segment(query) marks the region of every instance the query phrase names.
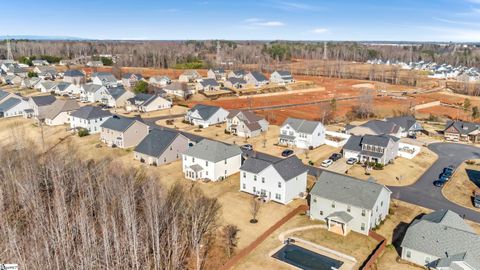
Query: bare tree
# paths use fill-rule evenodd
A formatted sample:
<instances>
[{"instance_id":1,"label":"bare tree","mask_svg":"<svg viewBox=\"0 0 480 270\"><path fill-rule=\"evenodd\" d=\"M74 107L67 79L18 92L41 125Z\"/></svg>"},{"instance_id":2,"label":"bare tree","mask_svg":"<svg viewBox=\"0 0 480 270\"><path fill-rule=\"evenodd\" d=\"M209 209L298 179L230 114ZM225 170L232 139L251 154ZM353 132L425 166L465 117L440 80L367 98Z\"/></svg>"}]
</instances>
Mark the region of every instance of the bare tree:
<instances>
[{"instance_id":1,"label":"bare tree","mask_svg":"<svg viewBox=\"0 0 480 270\"><path fill-rule=\"evenodd\" d=\"M260 200L256 197L252 197L251 203L250 206L250 212L252 216L252 218L250 221L250 223L256 223L258 222L257 217L259 211L261 206L261 204Z\"/></svg>"},{"instance_id":2,"label":"bare tree","mask_svg":"<svg viewBox=\"0 0 480 270\"><path fill-rule=\"evenodd\" d=\"M239 231L238 227L235 225L229 224L223 228L223 238L225 245L225 249L228 257L229 259L232 255L237 245L238 239L238 235L237 235Z\"/></svg>"}]
</instances>

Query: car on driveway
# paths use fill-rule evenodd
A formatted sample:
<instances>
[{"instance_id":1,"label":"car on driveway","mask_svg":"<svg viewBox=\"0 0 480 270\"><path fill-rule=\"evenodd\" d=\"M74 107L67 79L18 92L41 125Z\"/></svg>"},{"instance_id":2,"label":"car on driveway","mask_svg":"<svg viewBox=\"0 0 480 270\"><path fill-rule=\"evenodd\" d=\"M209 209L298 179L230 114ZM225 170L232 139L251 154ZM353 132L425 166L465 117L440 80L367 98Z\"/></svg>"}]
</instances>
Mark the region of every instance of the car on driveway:
<instances>
[{"instance_id":1,"label":"car on driveway","mask_svg":"<svg viewBox=\"0 0 480 270\"><path fill-rule=\"evenodd\" d=\"M432 183L437 187L443 187L446 182L447 181L437 180Z\"/></svg>"},{"instance_id":2,"label":"car on driveway","mask_svg":"<svg viewBox=\"0 0 480 270\"><path fill-rule=\"evenodd\" d=\"M282 151L281 155L284 157L287 157L293 154L294 152L293 150L287 149L283 151Z\"/></svg>"},{"instance_id":3,"label":"car on driveway","mask_svg":"<svg viewBox=\"0 0 480 270\"><path fill-rule=\"evenodd\" d=\"M336 161L342 158L342 154L338 153L334 153L328 158L335 162Z\"/></svg>"},{"instance_id":4,"label":"car on driveway","mask_svg":"<svg viewBox=\"0 0 480 270\"><path fill-rule=\"evenodd\" d=\"M358 159L354 157L350 157L352 158L347 159L346 163L349 165L353 165L358 162Z\"/></svg>"},{"instance_id":5,"label":"car on driveway","mask_svg":"<svg viewBox=\"0 0 480 270\"><path fill-rule=\"evenodd\" d=\"M446 175L450 177L453 175L454 171L454 167L453 166L449 166L445 168L444 169L442 174Z\"/></svg>"},{"instance_id":6,"label":"car on driveway","mask_svg":"<svg viewBox=\"0 0 480 270\"><path fill-rule=\"evenodd\" d=\"M326 168L327 167L328 167L333 164L333 160L331 159L326 159L328 160L324 160L321 164L321 166Z\"/></svg>"},{"instance_id":7,"label":"car on driveway","mask_svg":"<svg viewBox=\"0 0 480 270\"><path fill-rule=\"evenodd\" d=\"M251 150L249 151L253 150L253 146L250 144L245 144L240 147L245 150Z\"/></svg>"}]
</instances>

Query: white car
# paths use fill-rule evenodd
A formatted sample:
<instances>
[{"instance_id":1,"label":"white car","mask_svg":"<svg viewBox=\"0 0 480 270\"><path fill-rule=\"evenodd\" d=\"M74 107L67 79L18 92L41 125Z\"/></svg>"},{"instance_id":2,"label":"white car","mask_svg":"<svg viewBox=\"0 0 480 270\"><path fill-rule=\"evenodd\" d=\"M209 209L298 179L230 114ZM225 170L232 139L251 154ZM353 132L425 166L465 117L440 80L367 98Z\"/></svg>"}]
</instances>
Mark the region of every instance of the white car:
<instances>
[{"instance_id":1,"label":"white car","mask_svg":"<svg viewBox=\"0 0 480 270\"><path fill-rule=\"evenodd\" d=\"M328 167L333 164L333 160L329 159L325 160L321 163L322 168L323 167Z\"/></svg>"}]
</instances>

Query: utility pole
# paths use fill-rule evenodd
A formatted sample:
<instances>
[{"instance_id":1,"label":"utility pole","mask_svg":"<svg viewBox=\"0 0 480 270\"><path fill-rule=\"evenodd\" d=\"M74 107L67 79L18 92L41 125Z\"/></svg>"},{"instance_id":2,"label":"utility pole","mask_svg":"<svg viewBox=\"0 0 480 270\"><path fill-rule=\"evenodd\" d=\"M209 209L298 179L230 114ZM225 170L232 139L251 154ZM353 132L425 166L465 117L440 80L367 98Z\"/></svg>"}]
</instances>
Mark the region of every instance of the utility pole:
<instances>
[{"instance_id":1,"label":"utility pole","mask_svg":"<svg viewBox=\"0 0 480 270\"><path fill-rule=\"evenodd\" d=\"M327 43L328 42L324 41L324 47L323 56L323 60L328 60L327 53Z\"/></svg>"},{"instance_id":2,"label":"utility pole","mask_svg":"<svg viewBox=\"0 0 480 270\"><path fill-rule=\"evenodd\" d=\"M7 60L12 60L12 61L14 60L11 48L10 40L7 36L7 41L6 39L7 45Z\"/></svg>"}]
</instances>

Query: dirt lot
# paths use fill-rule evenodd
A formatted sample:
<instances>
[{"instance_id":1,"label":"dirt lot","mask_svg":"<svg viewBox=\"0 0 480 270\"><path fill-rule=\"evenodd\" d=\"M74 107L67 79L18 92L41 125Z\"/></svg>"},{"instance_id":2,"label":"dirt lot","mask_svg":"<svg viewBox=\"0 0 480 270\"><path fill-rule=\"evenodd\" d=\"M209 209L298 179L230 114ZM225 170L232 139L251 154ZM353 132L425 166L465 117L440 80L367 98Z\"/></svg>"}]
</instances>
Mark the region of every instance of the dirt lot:
<instances>
[{"instance_id":1,"label":"dirt lot","mask_svg":"<svg viewBox=\"0 0 480 270\"><path fill-rule=\"evenodd\" d=\"M394 164L386 165L383 170L374 170L370 171L370 175L365 175L365 168L357 164L351 167L348 171L348 175L361 179L366 180L372 177L382 184L393 186L403 186L410 185L416 182L421 175L436 161L437 155L424 146L421 151L415 158L410 160L402 157L396 158Z\"/></svg>"},{"instance_id":2,"label":"dirt lot","mask_svg":"<svg viewBox=\"0 0 480 270\"><path fill-rule=\"evenodd\" d=\"M480 191L480 160L473 160L476 164L469 164L465 163L461 164L450 181L443 187L442 192L447 199L455 203L468 208L473 209L480 212L480 208L473 207L472 200L472 195L474 191ZM477 181L477 186L472 180Z\"/></svg>"}]
</instances>

